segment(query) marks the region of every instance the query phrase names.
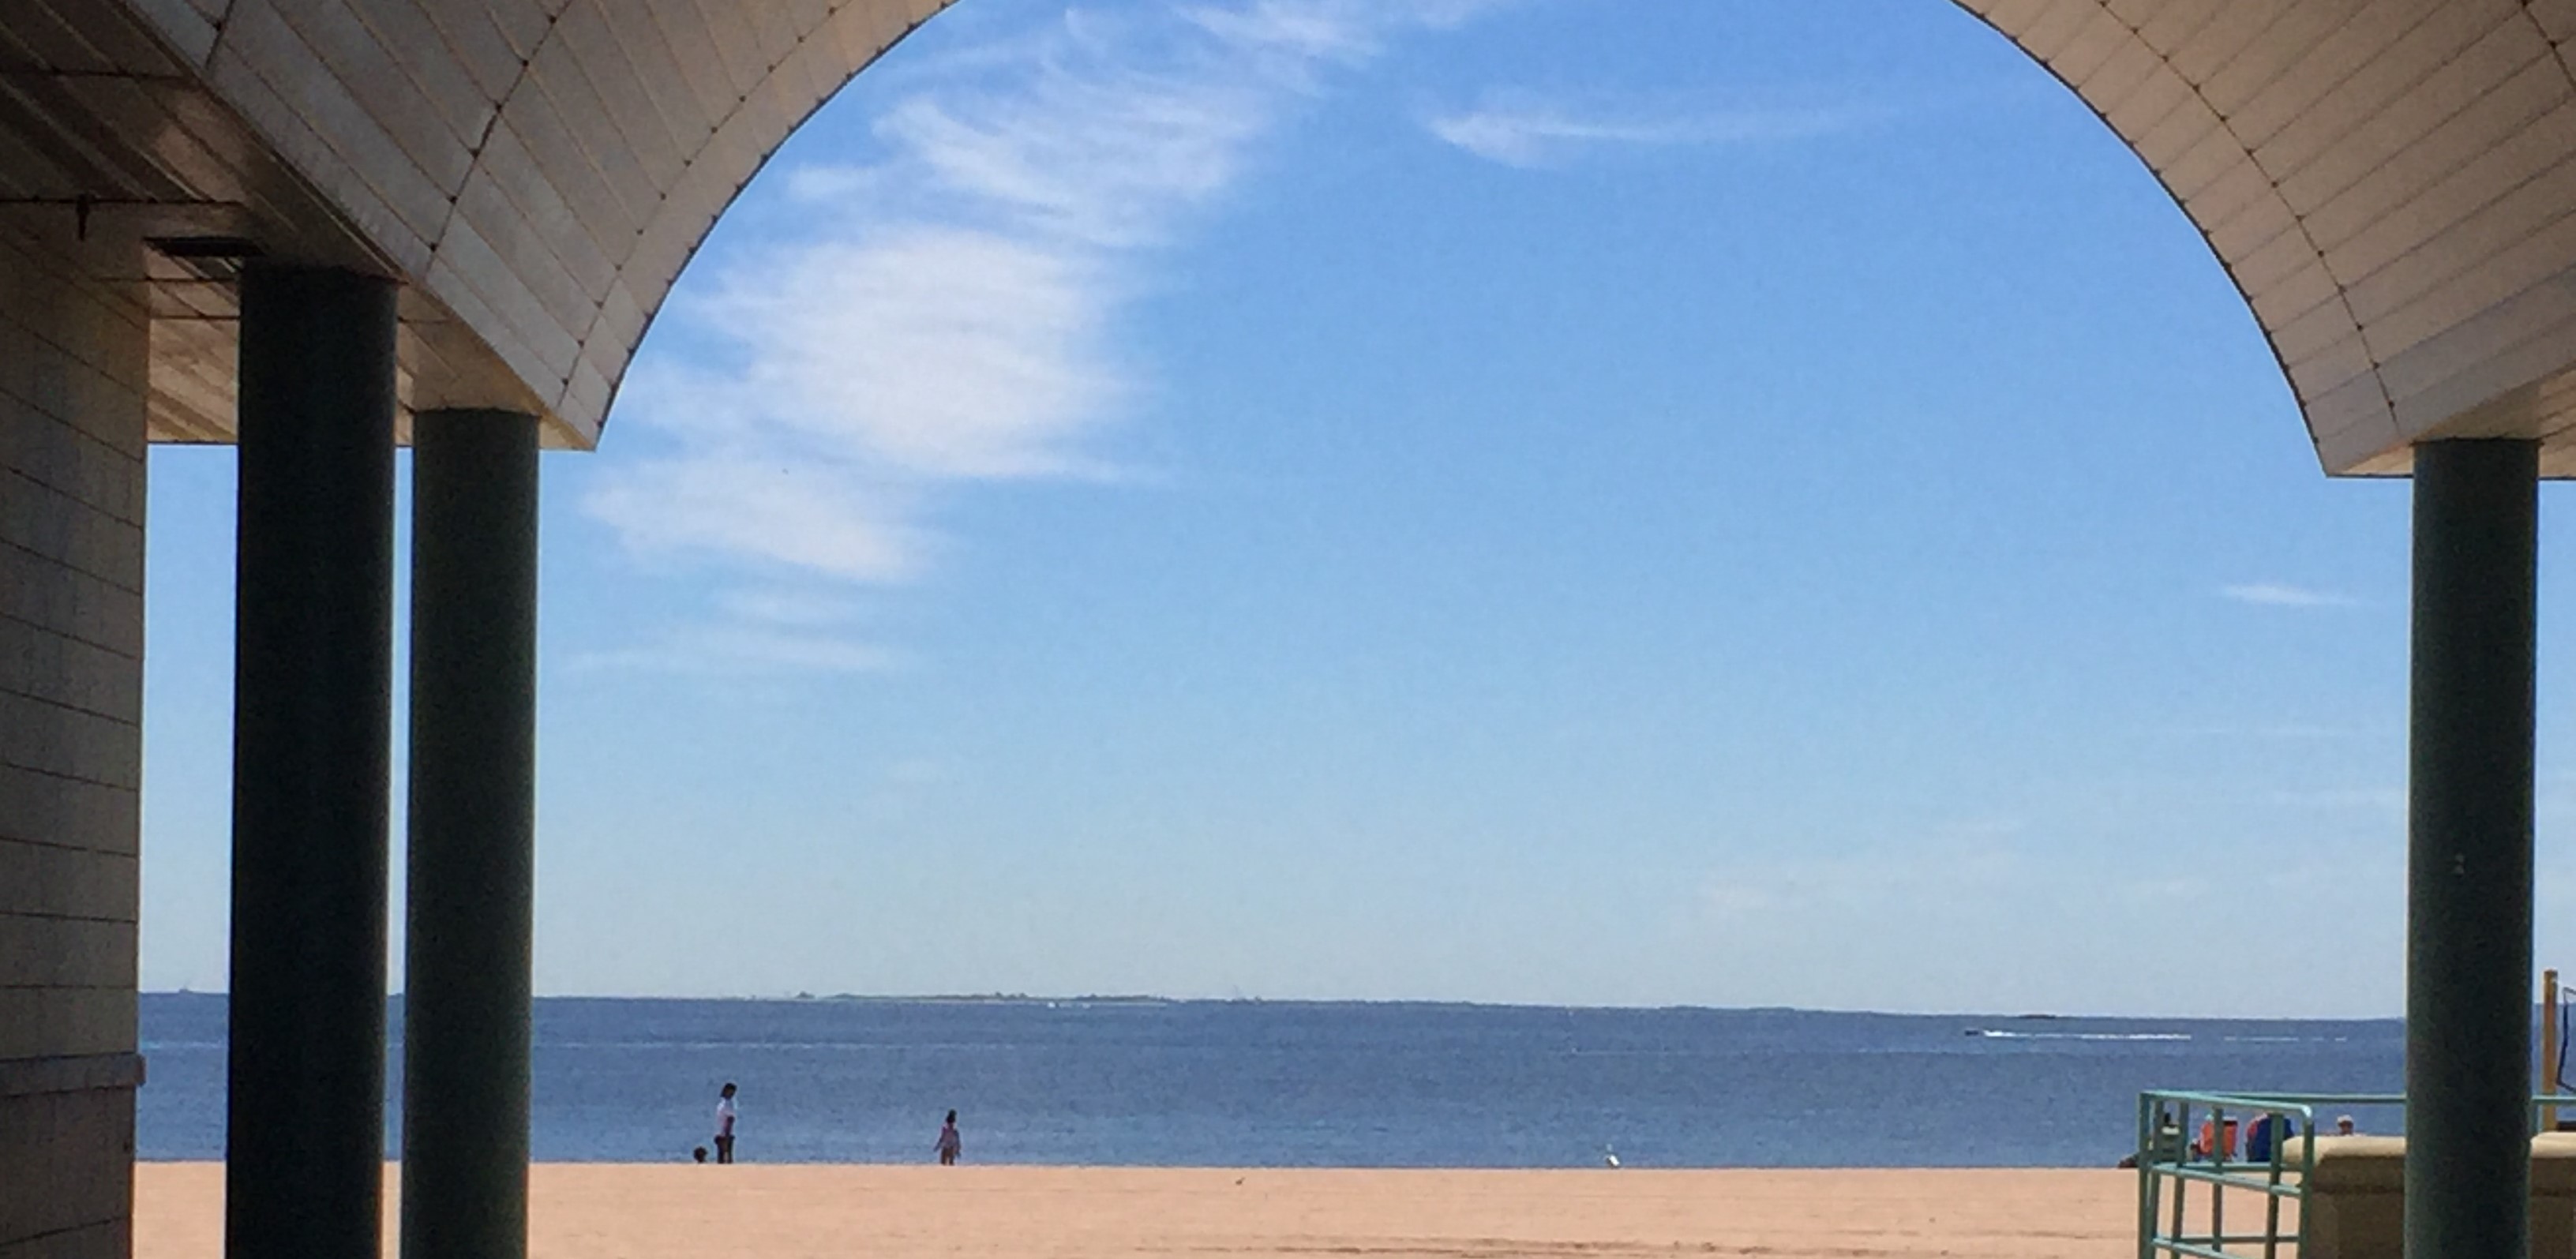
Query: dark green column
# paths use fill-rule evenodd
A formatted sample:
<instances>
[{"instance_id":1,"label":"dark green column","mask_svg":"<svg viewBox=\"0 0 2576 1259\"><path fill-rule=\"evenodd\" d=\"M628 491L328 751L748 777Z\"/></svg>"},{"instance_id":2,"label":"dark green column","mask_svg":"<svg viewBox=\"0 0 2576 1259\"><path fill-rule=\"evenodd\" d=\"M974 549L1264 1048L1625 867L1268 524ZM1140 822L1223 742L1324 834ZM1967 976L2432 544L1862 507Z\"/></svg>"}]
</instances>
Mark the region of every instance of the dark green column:
<instances>
[{"instance_id":1,"label":"dark green column","mask_svg":"<svg viewBox=\"0 0 2576 1259\"><path fill-rule=\"evenodd\" d=\"M526 1255L529 1124L539 430L533 416L503 411L442 411L420 414L414 425L406 968L401 1254L407 1259L509 1259Z\"/></svg>"},{"instance_id":2,"label":"dark green column","mask_svg":"<svg viewBox=\"0 0 2576 1259\"><path fill-rule=\"evenodd\" d=\"M2521 1259L2528 1254L2529 1117L2533 896L2534 719L2537 447L2526 440L2457 440L2425 443L2415 450L2410 765L2406 1087L2405 1252L2411 1259Z\"/></svg>"},{"instance_id":3,"label":"dark green column","mask_svg":"<svg viewBox=\"0 0 2576 1259\"><path fill-rule=\"evenodd\" d=\"M242 279L238 385L238 520L226 1249L231 1259L377 1259L380 1243L386 979L396 298L393 282L341 270L254 264Z\"/></svg>"}]
</instances>

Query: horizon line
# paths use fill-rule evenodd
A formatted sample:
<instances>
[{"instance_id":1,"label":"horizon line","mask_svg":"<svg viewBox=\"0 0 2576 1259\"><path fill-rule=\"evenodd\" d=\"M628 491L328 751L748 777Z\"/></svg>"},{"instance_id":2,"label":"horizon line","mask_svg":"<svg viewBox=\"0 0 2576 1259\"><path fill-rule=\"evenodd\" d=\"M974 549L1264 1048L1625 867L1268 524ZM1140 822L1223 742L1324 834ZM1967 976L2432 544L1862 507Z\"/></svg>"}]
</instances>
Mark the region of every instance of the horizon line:
<instances>
[{"instance_id":1,"label":"horizon line","mask_svg":"<svg viewBox=\"0 0 2576 1259\"><path fill-rule=\"evenodd\" d=\"M2363 1015L2222 1015L2167 1013L2117 1013L2072 1011L1906 1010L1768 1004L1731 1006L1690 1003L1580 1003L1404 997L1382 998L1219 996L1099 993L1060 995L1017 993L799 993L788 994L687 995L683 994L577 993L537 994L531 1001L727 1002L777 1004L827 1004L1160 1005L1400 1006L1508 1010L1765 1013L2037 1021L2086 1020L2232 1022L2403 1022L2403 1013ZM228 989L138 989L138 996L230 997ZM404 990L388 991L388 1000L403 999Z\"/></svg>"}]
</instances>

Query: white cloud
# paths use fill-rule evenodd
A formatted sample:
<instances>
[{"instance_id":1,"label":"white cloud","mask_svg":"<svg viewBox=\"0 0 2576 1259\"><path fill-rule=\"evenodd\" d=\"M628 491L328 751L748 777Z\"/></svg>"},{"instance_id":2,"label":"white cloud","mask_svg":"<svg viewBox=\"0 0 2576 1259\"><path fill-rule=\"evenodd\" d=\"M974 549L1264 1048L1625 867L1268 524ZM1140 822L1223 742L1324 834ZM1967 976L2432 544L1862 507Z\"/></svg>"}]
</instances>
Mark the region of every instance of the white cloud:
<instances>
[{"instance_id":1,"label":"white cloud","mask_svg":"<svg viewBox=\"0 0 2576 1259\"><path fill-rule=\"evenodd\" d=\"M1757 918L1806 916L1822 912L1879 912L1929 898L1946 902L2007 900L2006 891L2031 881L2034 875L2025 857L1981 834L1950 835L1937 832L1920 846L1851 855L1824 855L1740 861L1712 871L1701 888L1703 905L1717 918L1738 923Z\"/></svg>"},{"instance_id":2,"label":"white cloud","mask_svg":"<svg viewBox=\"0 0 2576 1259\"><path fill-rule=\"evenodd\" d=\"M2376 812L2402 815L2408 807L2407 791L2402 786L2307 790L2285 790L2272 792L2268 798L2273 805L2295 808Z\"/></svg>"},{"instance_id":3,"label":"white cloud","mask_svg":"<svg viewBox=\"0 0 2576 1259\"><path fill-rule=\"evenodd\" d=\"M1696 913L1679 938L1730 983L1729 1003L1882 1010L1929 1008L2281 1016L2379 1013L2390 998L2391 956L2402 957L2403 845L2292 834L2213 855L2131 849L2100 834L2042 826L2015 841L1943 836L1940 828L1837 849L1814 846L1720 860L1697 884ZM2136 965L2141 931L2169 930L2177 921L2217 938L2262 940L2277 964L2222 991L2177 987L2171 975Z\"/></svg>"},{"instance_id":4,"label":"white cloud","mask_svg":"<svg viewBox=\"0 0 2576 1259\"><path fill-rule=\"evenodd\" d=\"M718 598L719 607L739 621L787 627L810 628L840 625L857 620L863 610L854 601L822 590L792 586L771 586L729 591Z\"/></svg>"},{"instance_id":5,"label":"white cloud","mask_svg":"<svg viewBox=\"0 0 2576 1259\"><path fill-rule=\"evenodd\" d=\"M1200 6L1181 11L1194 26L1233 46L1265 54L1325 61L1356 62L1377 52L1374 26L1348 4L1261 1L1238 7Z\"/></svg>"},{"instance_id":6,"label":"white cloud","mask_svg":"<svg viewBox=\"0 0 2576 1259\"><path fill-rule=\"evenodd\" d=\"M1475 107L1426 118L1425 126L1439 139L1488 160L1525 168L1557 166L1596 150L1770 143L1830 134L1858 125L1865 115L1847 108L1717 108L1671 104L1579 105L1521 92L1491 93Z\"/></svg>"},{"instance_id":7,"label":"white cloud","mask_svg":"<svg viewBox=\"0 0 2576 1259\"><path fill-rule=\"evenodd\" d=\"M2276 741L2338 741L2385 738L2398 732L2390 729L2292 722L2284 722L2247 727L2223 728L2212 733Z\"/></svg>"},{"instance_id":8,"label":"white cloud","mask_svg":"<svg viewBox=\"0 0 2576 1259\"><path fill-rule=\"evenodd\" d=\"M937 534L929 523L949 490L968 484L1118 475L1098 446L1140 384L1113 341L1112 324L1161 245L1242 178L1257 144L1315 90L1325 71L1366 61L1397 33L1461 22L1493 0L1244 0L1235 4L1101 13L1075 9L1034 32L1009 32L942 60L913 63L914 86L874 121L881 154L865 166L809 166L784 173L799 226L682 287L663 319L690 336L674 350L667 333L623 387L619 426L648 430L659 449L606 470L586 505L635 551L755 570L769 583L890 583L916 578L936 556ZM684 634L625 663L661 663L670 651L744 649L757 662L867 668L868 653L813 649L738 607L724 610L733 631Z\"/></svg>"},{"instance_id":9,"label":"white cloud","mask_svg":"<svg viewBox=\"0 0 2576 1259\"><path fill-rule=\"evenodd\" d=\"M576 655L572 663L583 670L625 670L720 679L729 683L784 674L825 673L875 673L903 666L904 656L859 633L866 609L831 585L784 582L725 590L716 595L712 616L664 628L646 643Z\"/></svg>"},{"instance_id":10,"label":"white cloud","mask_svg":"<svg viewBox=\"0 0 2576 1259\"><path fill-rule=\"evenodd\" d=\"M648 550L700 550L765 561L766 565L851 580L888 581L909 577L918 566L923 546L907 513L911 488L896 480L844 467L806 463L791 449L767 457L742 448L703 450L675 457L637 461L604 478L588 503L593 514L619 528L629 545Z\"/></svg>"},{"instance_id":11,"label":"white cloud","mask_svg":"<svg viewBox=\"0 0 2576 1259\"><path fill-rule=\"evenodd\" d=\"M585 669L627 669L648 672L723 677L782 672L864 673L899 667L902 657L880 646L823 632L792 631L737 625L695 625L673 630L652 644L582 654L573 660L574 667Z\"/></svg>"},{"instance_id":12,"label":"white cloud","mask_svg":"<svg viewBox=\"0 0 2576 1259\"><path fill-rule=\"evenodd\" d=\"M2344 594L2276 582L2256 582L2223 586L2217 592L2221 597L2242 603L2259 606L2305 608L2353 607L2360 605L2360 600Z\"/></svg>"},{"instance_id":13,"label":"white cloud","mask_svg":"<svg viewBox=\"0 0 2576 1259\"><path fill-rule=\"evenodd\" d=\"M1257 0L1237 7L1199 6L1183 10L1186 17L1200 28L1239 47L1319 61L1359 62L1379 52L1386 34L1409 27L1449 29L1512 2L1508 0Z\"/></svg>"}]
</instances>

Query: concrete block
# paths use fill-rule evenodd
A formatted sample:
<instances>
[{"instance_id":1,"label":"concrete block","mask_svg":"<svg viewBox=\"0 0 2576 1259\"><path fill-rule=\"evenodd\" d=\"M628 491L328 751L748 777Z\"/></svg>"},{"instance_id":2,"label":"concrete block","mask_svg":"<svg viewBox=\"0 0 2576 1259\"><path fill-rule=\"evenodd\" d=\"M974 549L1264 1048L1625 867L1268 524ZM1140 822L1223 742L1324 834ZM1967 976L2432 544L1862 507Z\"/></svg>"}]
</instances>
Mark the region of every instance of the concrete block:
<instances>
[{"instance_id":1,"label":"concrete block","mask_svg":"<svg viewBox=\"0 0 2576 1259\"><path fill-rule=\"evenodd\" d=\"M140 591L144 552L141 527L16 471L0 468L0 544L20 548L129 590Z\"/></svg>"},{"instance_id":2,"label":"concrete block","mask_svg":"<svg viewBox=\"0 0 2576 1259\"><path fill-rule=\"evenodd\" d=\"M133 856L139 847L139 793L134 789L0 765L0 837Z\"/></svg>"},{"instance_id":3,"label":"concrete block","mask_svg":"<svg viewBox=\"0 0 2576 1259\"><path fill-rule=\"evenodd\" d=\"M0 1259L128 1259L132 1252L131 1221L129 1217L48 1234L19 1242L0 1241ZM0 1231L6 1231L5 1218L0 1218Z\"/></svg>"},{"instance_id":4,"label":"concrete block","mask_svg":"<svg viewBox=\"0 0 2576 1259\"><path fill-rule=\"evenodd\" d=\"M139 862L133 854L90 850L0 838L0 914L41 914L49 916L127 922L136 921L139 902Z\"/></svg>"},{"instance_id":5,"label":"concrete block","mask_svg":"<svg viewBox=\"0 0 2576 1259\"><path fill-rule=\"evenodd\" d=\"M129 789L139 788L140 760L140 729L138 723L96 715L0 691L0 764Z\"/></svg>"},{"instance_id":6,"label":"concrete block","mask_svg":"<svg viewBox=\"0 0 2576 1259\"><path fill-rule=\"evenodd\" d=\"M0 611L0 691L127 722L140 720L142 674L141 662Z\"/></svg>"},{"instance_id":7,"label":"concrete block","mask_svg":"<svg viewBox=\"0 0 2576 1259\"><path fill-rule=\"evenodd\" d=\"M123 656L140 658L142 642L140 592L117 588L102 579L27 549L0 544L0 618L25 623L49 632L73 638Z\"/></svg>"},{"instance_id":8,"label":"concrete block","mask_svg":"<svg viewBox=\"0 0 2576 1259\"><path fill-rule=\"evenodd\" d=\"M122 1259L124 1251L99 1249L122 1243L131 1216L134 1092L130 1087L79 1092L0 1096L0 1183L11 1191L0 1195L0 1255L113 1255Z\"/></svg>"},{"instance_id":9,"label":"concrete block","mask_svg":"<svg viewBox=\"0 0 2576 1259\"><path fill-rule=\"evenodd\" d=\"M134 1052L136 1045L137 996L130 982L114 988L0 988L0 1059Z\"/></svg>"},{"instance_id":10,"label":"concrete block","mask_svg":"<svg viewBox=\"0 0 2576 1259\"><path fill-rule=\"evenodd\" d=\"M2305 1187L2306 1243L2301 1259L2402 1259L2405 1143L2403 1137L2318 1137L2313 1171ZM2531 1173L2531 1256L2535 1259L2576 1259L2576 1134L2544 1134L2533 1139Z\"/></svg>"},{"instance_id":11,"label":"concrete block","mask_svg":"<svg viewBox=\"0 0 2576 1259\"><path fill-rule=\"evenodd\" d=\"M0 990L81 990L115 988L133 989L137 972L137 925L132 921L58 917L0 912Z\"/></svg>"},{"instance_id":12,"label":"concrete block","mask_svg":"<svg viewBox=\"0 0 2576 1259\"><path fill-rule=\"evenodd\" d=\"M78 493L76 434L60 421L14 399L5 404L0 404L0 469L9 470L37 483L62 492Z\"/></svg>"}]
</instances>

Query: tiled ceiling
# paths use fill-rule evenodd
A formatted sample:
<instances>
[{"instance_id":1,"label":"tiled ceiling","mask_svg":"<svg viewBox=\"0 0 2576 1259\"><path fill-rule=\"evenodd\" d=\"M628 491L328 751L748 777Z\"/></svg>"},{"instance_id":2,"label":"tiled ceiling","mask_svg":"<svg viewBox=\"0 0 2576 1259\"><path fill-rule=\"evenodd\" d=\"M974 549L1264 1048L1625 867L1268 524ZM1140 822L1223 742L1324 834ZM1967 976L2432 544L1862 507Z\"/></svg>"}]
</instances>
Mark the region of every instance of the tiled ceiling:
<instances>
[{"instance_id":1,"label":"tiled ceiling","mask_svg":"<svg viewBox=\"0 0 2576 1259\"><path fill-rule=\"evenodd\" d=\"M2545 438L2544 471L2576 475L2576 400L2567 378L2576 351L2576 87L2563 42L2576 33L2576 0L1964 0L2077 92L2150 166L2202 232L2252 307L2298 397L2322 462L2330 472L2403 473L2410 443L2437 436L2501 435Z\"/></svg>"},{"instance_id":2,"label":"tiled ceiling","mask_svg":"<svg viewBox=\"0 0 2576 1259\"><path fill-rule=\"evenodd\" d=\"M716 217L804 116L945 0L18 0L0 12L0 223L61 248L83 245L78 224L111 240L238 234L276 252L378 268L407 280L405 370L414 405L521 405L548 413L564 443L591 443L650 316ZM2576 86L2563 43L2576 35L2576 0L1958 0L2071 86L2147 163L2208 240L2272 342L2328 472L2403 473L2409 442L2444 435L2518 435L2545 439L2544 470L2576 475ZM229 409L229 301L219 266L139 251L130 256L154 286L156 418L171 437L219 438Z\"/></svg>"},{"instance_id":3,"label":"tiled ceiling","mask_svg":"<svg viewBox=\"0 0 2576 1259\"><path fill-rule=\"evenodd\" d=\"M9 255L21 266L40 258L64 273L142 301L152 315L151 436L158 442L226 442L232 437L237 326L236 278L245 255L400 273L313 185L283 160L149 27L113 0L12 0L0 13L0 228L26 247ZM505 364L430 296L414 288L404 292L401 390L407 403L433 388L534 411L538 403ZM551 434L558 444L574 444L582 435L565 429Z\"/></svg>"}]
</instances>

